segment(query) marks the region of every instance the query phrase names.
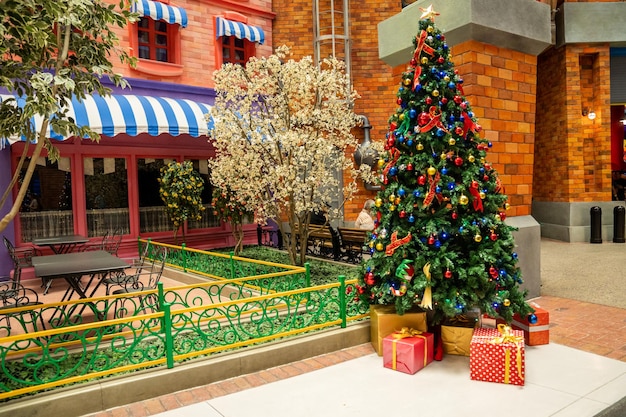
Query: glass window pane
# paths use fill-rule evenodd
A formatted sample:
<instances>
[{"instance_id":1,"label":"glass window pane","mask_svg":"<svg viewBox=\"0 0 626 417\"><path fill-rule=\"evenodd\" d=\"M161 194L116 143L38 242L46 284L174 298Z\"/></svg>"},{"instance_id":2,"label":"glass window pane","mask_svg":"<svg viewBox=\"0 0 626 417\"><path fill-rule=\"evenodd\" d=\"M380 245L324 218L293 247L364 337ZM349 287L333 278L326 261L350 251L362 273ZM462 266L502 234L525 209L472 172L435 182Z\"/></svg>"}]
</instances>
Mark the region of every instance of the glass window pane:
<instances>
[{"instance_id":1,"label":"glass window pane","mask_svg":"<svg viewBox=\"0 0 626 417\"><path fill-rule=\"evenodd\" d=\"M137 171L139 199L140 233L152 232L173 231L173 223L170 221L165 209L164 204L159 195L159 187L160 169L167 164L171 160L143 158L138 158L137 163Z\"/></svg>"},{"instance_id":2,"label":"glass window pane","mask_svg":"<svg viewBox=\"0 0 626 417\"><path fill-rule=\"evenodd\" d=\"M200 220L198 221L193 220L188 222L188 229L195 229L213 227L220 227L220 220L213 214L211 204L213 188L209 180L209 170L207 160L191 160L195 171L198 172L204 181L204 187L201 195L203 204L205 209Z\"/></svg>"},{"instance_id":3,"label":"glass window pane","mask_svg":"<svg viewBox=\"0 0 626 417\"><path fill-rule=\"evenodd\" d=\"M28 191L20 210L21 238L22 242L29 242L36 238L49 237L63 235L74 234L72 204L72 187L70 165L70 159L61 157L58 162L53 163L43 157L39 159L32 178L28 187ZM30 158L27 158L20 176L20 184L22 183Z\"/></svg>"},{"instance_id":4,"label":"glass window pane","mask_svg":"<svg viewBox=\"0 0 626 417\"><path fill-rule=\"evenodd\" d=\"M126 160L122 158L84 158L85 182L85 197L87 212L88 237L103 236L108 232L112 233L116 230L121 230L124 235L130 233L129 222L128 191Z\"/></svg>"},{"instance_id":5,"label":"glass window pane","mask_svg":"<svg viewBox=\"0 0 626 417\"><path fill-rule=\"evenodd\" d=\"M230 62L230 49L228 48L223 48L223 61L226 62Z\"/></svg>"},{"instance_id":6,"label":"glass window pane","mask_svg":"<svg viewBox=\"0 0 626 417\"><path fill-rule=\"evenodd\" d=\"M149 32L143 31L139 31L138 34L138 39L139 43L149 43L150 41L149 36Z\"/></svg>"},{"instance_id":7,"label":"glass window pane","mask_svg":"<svg viewBox=\"0 0 626 417\"><path fill-rule=\"evenodd\" d=\"M137 23L138 27L143 28L147 28L149 27L150 19L141 17Z\"/></svg>"},{"instance_id":8,"label":"glass window pane","mask_svg":"<svg viewBox=\"0 0 626 417\"><path fill-rule=\"evenodd\" d=\"M161 20L157 21L155 21L155 31L160 32L167 32L167 29L168 23L165 22Z\"/></svg>"},{"instance_id":9,"label":"glass window pane","mask_svg":"<svg viewBox=\"0 0 626 417\"><path fill-rule=\"evenodd\" d=\"M167 49L158 48L157 50L156 48L156 60L159 61L164 62L168 62Z\"/></svg>"},{"instance_id":10,"label":"glass window pane","mask_svg":"<svg viewBox=\"0 0 626 417\"><path fill-rule=\"evenodd\" d=\"M244 39L234 38L234 43L235 47L239 48L243 48L244 46Z\"/></svg>"},{"instance_id":11,"label":"glass window pane","mask_svg":"<svg viewBox=\"0 0 626 417\"><path fill-rule=\"evenodd\" d=\"M161 46L167 46L167 36L165 35L159 34L157 35L156 36L156 45Z\"/></svg>"},{"instance_id":12,"label":"glass window pane","mask_svg":"<svg viewBox=\"0 0 626 417\"><path fill-rule=\"evenodd\" d=\"M239 62L245 61L245 56L243 51L237 50L235 52L235 59L238 63Z\"/></svg>"},{"instance_id":13,"label":"glass window pane","mask_svg":"<svg viewBox=\"0 0 626 417\"><path fill-rule=\"evenodd\" d=\"M139 49L139 58L146 59L150 59L150 51L149 47L145 46L140 46Z\"/></svg>"}]
</instances>

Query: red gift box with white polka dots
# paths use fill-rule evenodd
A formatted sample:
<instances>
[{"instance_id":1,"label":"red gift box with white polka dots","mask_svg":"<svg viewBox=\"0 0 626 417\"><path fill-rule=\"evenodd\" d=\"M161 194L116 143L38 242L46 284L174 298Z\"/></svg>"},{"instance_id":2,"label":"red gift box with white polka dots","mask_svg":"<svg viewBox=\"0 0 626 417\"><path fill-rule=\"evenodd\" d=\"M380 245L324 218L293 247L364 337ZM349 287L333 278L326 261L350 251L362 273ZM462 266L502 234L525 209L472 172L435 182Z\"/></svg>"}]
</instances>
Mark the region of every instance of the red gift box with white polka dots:
<instances>
[{"instance_id":1,"label":"red gift box with white polka dots","mask_svg":"<svg viewBox=\"0 0 626 417\"><path fill-rule=\"evenodd\" d=\"M473 380L493 382L517 385L524 385L525 377L525 354L524 333L520 330L506 329L506 334L502 333L503 326L499 329L481 328L475 329L470 346L470 378Z\"/></svg>"}]
</instances>

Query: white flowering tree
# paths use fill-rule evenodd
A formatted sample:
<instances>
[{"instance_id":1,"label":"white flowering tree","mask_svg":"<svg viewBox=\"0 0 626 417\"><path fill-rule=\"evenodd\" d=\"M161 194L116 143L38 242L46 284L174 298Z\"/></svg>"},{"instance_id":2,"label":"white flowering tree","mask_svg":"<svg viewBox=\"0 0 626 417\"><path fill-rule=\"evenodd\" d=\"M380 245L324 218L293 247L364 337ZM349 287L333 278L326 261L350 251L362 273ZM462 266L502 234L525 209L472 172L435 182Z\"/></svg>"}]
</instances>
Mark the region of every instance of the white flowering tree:
<instances>
[{"instance_id":1,"label":"white flowering tree","mask_svg":"<svg viewBox=\"0 0 626 417\"><path fill-rule=\"evenodd\" d=\"M292 262L300 265L304 263L306 242L311 213L324 210L334 200L340 199L339 209L329 211L329 218L337 217L345 201L357 191L357 179L372 180L372 174L365 163L357 171L351 156L357 141L350 131L359 121L352 108L356 93L351 91L343 62L333 59L326 59L317 67L309 56L298 60L288 59L289 47L278 47L274 55L264 58L252 58L245 66L226 64L214 74L217 95L212 113L214 128L211 133L217 156L211 160L211 182L218 188L231 190L234 198L245 204L252 205L256 222L264 224L271 219L279 226ZM336 172L343 172L343 184L337 176ZM298 235L285 232L298 229Z\"/></svg>"}]
</instances>

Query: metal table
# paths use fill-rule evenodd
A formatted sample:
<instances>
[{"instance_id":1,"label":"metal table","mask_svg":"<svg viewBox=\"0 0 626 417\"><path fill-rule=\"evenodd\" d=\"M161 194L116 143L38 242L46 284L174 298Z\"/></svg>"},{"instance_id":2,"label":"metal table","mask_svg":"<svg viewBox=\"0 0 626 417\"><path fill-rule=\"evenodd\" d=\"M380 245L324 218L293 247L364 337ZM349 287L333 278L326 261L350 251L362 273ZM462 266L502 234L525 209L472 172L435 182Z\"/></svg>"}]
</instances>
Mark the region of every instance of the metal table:
<instances>
[{"instance_id":1,"label":"metal table","mask_svg":"<svg viewBox=\"0 0 626 417\"><path fill-rule=\"evenodd\" d=\"M108 275L114 272L118 272L130 267L128 263L114 255L102 250L100 251L80 252L32 257L32 263L36 275L44 280L49 280L61 278L68 282L70 287L64 296L63 301L71 297L72 290L78 294L82 298L92 297L100 285L102 280ZM83 287L80 281L83 276L89 276L88 284ZM97 283L93 289L89 293L89 288L93 282L96 276L99 276Z\"/></svg>"},{"instance_id":2,"label":"metal table","mask_svg":"<svg viewBox=\"0 0 626 417\"><path fill-rule=\"evenodd\" d=\"M80 235L66 235L64 236L59 236L43 238L38 238L33 240L32 243L37 246L49 246L55 254L66 254L72 252L76 245L88 242L90 238Z\"/></svg>"}]
</instances>

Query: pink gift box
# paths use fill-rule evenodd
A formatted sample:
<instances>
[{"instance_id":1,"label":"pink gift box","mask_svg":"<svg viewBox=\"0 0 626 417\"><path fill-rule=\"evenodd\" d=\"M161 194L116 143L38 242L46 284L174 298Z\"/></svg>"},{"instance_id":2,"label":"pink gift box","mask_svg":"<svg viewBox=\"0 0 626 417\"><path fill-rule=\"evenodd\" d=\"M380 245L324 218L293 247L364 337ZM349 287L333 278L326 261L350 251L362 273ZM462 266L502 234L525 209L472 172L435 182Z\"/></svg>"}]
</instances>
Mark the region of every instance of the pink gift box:
<instances>
[{"instance_id":1,"label":"pink gift box","mask_svg":"<svg viewBox=\"0 0 626 417\"><path fill-rule=\"evenodd\" d=\"M408 337L402 337L406 335L401 332L396 332L383 338L383 359L384 367L410 374L414 374L433 361L434 341L434 335L431 333L423 333Z\"/></svg>"},{"instance_id":2,"label":"pink gift box","mask_svg":"<svg viewBox=\"0 0 626 417\"><path fill-rule=\"evenodd\" d=\"M518 385L524 385L525 377L525 354L524 333L520 330L514 330L501 324L498 329L484 328L475 329L470 346L470 379L475 380Z\"/></svg>"}]
</instances>

